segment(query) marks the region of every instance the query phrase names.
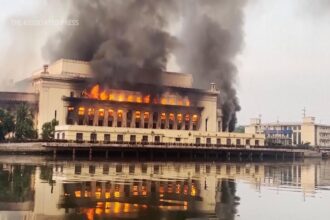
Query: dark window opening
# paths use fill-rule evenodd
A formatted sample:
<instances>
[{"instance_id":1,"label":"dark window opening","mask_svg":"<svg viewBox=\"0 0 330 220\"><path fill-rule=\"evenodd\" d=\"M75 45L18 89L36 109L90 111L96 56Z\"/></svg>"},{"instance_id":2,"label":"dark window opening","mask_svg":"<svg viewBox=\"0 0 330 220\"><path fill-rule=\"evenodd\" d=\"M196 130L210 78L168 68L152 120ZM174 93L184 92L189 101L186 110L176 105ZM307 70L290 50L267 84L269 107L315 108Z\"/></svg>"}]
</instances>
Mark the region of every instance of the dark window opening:
<instances>
[{"instance_id":1,"label":"dark window opening","mask_svg":"<svg viewBox=\"0 0 330 220\"><path fill-rule=\"evenodd\" d=\"M181 130L182 128L182 124L180 123L178 124L177 125L177 130Z\"/></svg>"},{"instance_id":2,"label":"dark window opening","mask_svg":"<svg viewBox=\"0 0 330 220\"><path fill-rule=\"evenodd\" d=\"M160 136L155 136L155 142L158 143L160 142Z\"/></svg>"},{"instance_id":3,"label":"dark window opening","mask_svg":"<svg viewBox=\"0 0 330 220\"><path fill-rule=\"evenodd\" d=\"M76 133L76 141L78 142L82 142L83 140L83 133Z\"/></svg>"},{"instance_id":4,"label":"dark window opening","mask_svg":"<svg viewBox=\"0 0 330 220\"><path fill-rule=\"evenodd\" d=\"M250 140L248 138L246 141L246 145L250 145Z\"/></svg>"},{"instance_id":5,"label":"dark window opening","mask_svg":"<svg viewBox=\"0 0 330 220\"><path fill-rule=\"evenodd\" d=\"M90 137L90 141L94 143L95 142L97 141L97 134L95 133L91 133Z\"/></svg>"},{"instance_id":6,"label":"dark window opening","mask_svg":"<svg viewBox=\"0 0 330 220\"><path fill-rule=\"evenodd\" d=\"M227 139L226 142L227 145L231 145L231 139Z\"/></svg>"},{"instance_id":7,"label":"dark window opening","mask_svg":"<svg viewBox=\"0 0 330 220\"><path fill-rule=\"evenodd\" d=\"M79 117L78 121L78 125L84 125L84 118L83 117Z\"/></svg>"},{"instance_id":8,"label":"dark window opening","mask_svg":"<svg viewBox=\"0 0 330 220\"><path fill-rule=\"evenodd\" d=\"M196 144L200 144L201 142L201 138L196 138Z\"/></svg>"},{"instance_id":9,"label":"dark window opening","mask_svg":"<svg viewBox=\"0 0 330 220\"><path fill-rule=\"evenodd\" d=\"M176 143L177 142L180 142L181 140L181 138L175 138Z\"/></svg>"},{"instance_id":10,"label":"dark window opening","mask_svg":"<svg viewBox=\"0 0 330 220\"><path fill-rule=\"evenodd\" d=\"M193 130L197 130L197 125L195 124L193 124Z\"/></svg>"},{"instance_id":11,"label":"dark window opening","mask_svg":"<svg viewBox=\"0 0 330 220\"><path fill-rule=\"evenodd\" d=\"M217 140L217 144L220 145L221 143L221 139L219 137Z\"/></svg>"},{"instance_id":12,"label":"dark window opening","mask_svg":"<svg viewBox=\"0 0 330 220\"><path fill-rule=\"evenodd\" d=\"M95 166L94 165L90 165L89 168L89 173L91 174L95 174Z\"/></svg>"},{"instance_id":13,"label":"dark window opening","mask_svg":"<svg viewBox=\"0 0 330 220\"><path fill-rule=\"evenodd\" d=\"M147 122L144 123L144 128L148 128L149 127Z\"/></svg>"},{"instance_id":14,"label":"dark window opening","mask_svg":"<svg viewBox=\"0 0 330 220\"><path fill-rule=\"evenodd\" d=\"M156 129L157 127L157 123L153 123L153 129Z\"/></svg>"},{"instance_id":15,"label":"dark window opening","mask_svg":"<svg viewBox=\"0 0 330 220\"><path fill-rule=\"evenodd\" d=\"M117 141L119 142L123 142L124 138L123 139L123 135L117 135Z\"/></svg>"},{"instance_id":16,"label":"dark window opening","mask_svg":"<svg viewBox=\"0 0 330 220\"><path fill-rule=\"evenodd\" d=\"M121 121L117 121L117 127L122 127L122 122Z\"/></svg>"},{"instance_id":17,"label":"dark window opening","mask_svg":"<svg viewBox=\"0 0 330 220\"><path fill-rule=\"evenodd\" d=\"M130 138L130 142L136 142L136 135L131 135Z\"/></svg>"},{"instance_id":18,"label":"dark window opening","mask_svg":"<svg viewBox=\"0 0 330 220\"><path fill-rule=\"evenodd\" d=\"M104 119L103 121L103 119L99 119L98 122L98 126L103 126Z\"/></svg>"},{"instance_id":19,"label":"dark window opening","mask_svg":"<svg viewBox=\"0 0 330 220\"><path fill-rule=\"evenodd\" d=\"M143 137L142 135L142 142L148 142L148 136L144 135Z\"/></svg>"},{"instance_id":20,"label":"dark window opening","mask_svg":"<svg viewBox=\"0 0 330 220\"><path fill-rule=\"evenodd\" d=\"M74 97L74 92L72 90L70 93L70 97Z\"/></svg>"},{"instance_id":21,"label":"dark window opening","mask_svg":"<svg viewBox=\"0 0 330 220\"><path fill-rule=\"evenodd\" d=\"M105 143L109 143L110 141L110 134L104 134L104 141Z\"/></svg>"},{"instance_id":22,"label":"dark window opening","mask_svg":"<svg viewBox=\"0 0 330 220\"><path fill-rule=\"evenodd\" d=\"M103 168L103 174L109 174L109 165L104 165Z\"/></svg>"},{"instance_id":23,"label":"dark window opening","mask_svg":"<svg viewBox=\"0 0 330 220\"><path fill-rule=\"evenodd\" d=\"M135 166L133 165L129 165L129 173L133 174L134 172L135 174Z\"/></svg>"},{"instance_id":24,"label":"dark window opening","mask_svg":"<svg viewBox=\"0 0 330 220\"><path fill-rule=\"evenodd\" d=\"M206 138L206 142L207 144L211 144L211 138Z\"/></svg>"},{"instance_id":25,"label":"dark window opening","mask_svg":"<svg viewBox=\"0 0 330 220\"><path fill-rule=\"evenodd\" d=\"M141 172L145 174L146 172L147 174L147 168L148 168L146 164L142 164L141 167Z\"/></svg>"},{"instance_id":26,"label":"dark window opening","mask_svg":"<svg viewBox=\"0 0 330 220\"><path fill-rule=\"evenodd\" d=\"M138 121L136 121L135 126L136 128L140 128L140 122Z\"/></svg>"},{"instance_id":27,"label":"dark window opening","mask_svg":"<svg viewBox=\"0 0 330 220\"><path fill-rule=\"evenodd\" d=\"M68 126L69 125L73 125L74 123L72 118L68 118L67 121Z\"/></svg>"},{"instance_id":28,"label":"dark window opening","mask_svg":"<svg viewBox=\"0 0 330 220\"><path fill-rule=\"evenodd\" d=\"M122 165L118 164L117 166L116 164L116 173L121 173L122 171Z\"/></svg>"},{"instance_id":29,"label":"dark window opening","mask_svg":"<svg viewBox=\"0 0 330 220\"><path fill-rule=\"evenodd\" d=\"M259 146L259 140L255 140L255 146Z\"/></svg>"},{"instance_id":30,"label":"dark window opening","mask_svg":"<svg viewBox=\"0 0 330 220\"><path fill-rule=\"evenodd\" d=\"M77 176L78 175L81 174L82 166L80 165L75 165L74 172Z\"/></svg>"},{"instance_id":31,"label":"dark window opening","mask_svg":"<svg viewBox=\"0 0 330 220\"><path fill-rule=\"evenodd\" d=\"M185 123L185 130L189 130L189 123Z\"/></svg>"},{"instance_id":32,"label":"dark window opening","mask_svg":"<svg viewBox=\"0 0 330 220\"><path fill-rule=\"evenodd\" d=\"M172 130L174 126L173 123L170 123L169 125L169 129L171 129Z\"/></svg>"},{"instance_id":33,"label":"dark window opening","mask_svg":"<svg viewBox=\"0 0 330 220\"><path fill-rule=\"evenodd\" d=\"M239 139L236 140L236 145L241 145L241 140Z\"/></svg>"},{"instance_id":34,"label":"dark window opening","mask_svg":"<svg viewBox=\"0 0 330 220\"><path fill-rule=\"evenodd\" d=\"M161 125L161 129L165 129L165 122L162 122Z\"/></svg>"}]
</instances>

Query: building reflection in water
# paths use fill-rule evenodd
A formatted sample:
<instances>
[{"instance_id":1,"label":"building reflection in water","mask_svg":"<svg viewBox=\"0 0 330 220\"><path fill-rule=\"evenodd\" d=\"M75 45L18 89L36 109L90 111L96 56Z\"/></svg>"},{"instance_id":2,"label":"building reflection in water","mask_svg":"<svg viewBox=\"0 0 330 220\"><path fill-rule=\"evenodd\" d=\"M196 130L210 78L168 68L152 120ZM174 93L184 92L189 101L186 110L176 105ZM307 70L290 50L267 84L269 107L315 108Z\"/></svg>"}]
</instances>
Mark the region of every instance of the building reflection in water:
<instances>
[{"instance_id":1,"label":"building reflection in water","mask_svg":"<svg viewBox=\"0 0 330 220\"><path fill-rule=\"evenodd\" d=\"M328 169L322 168L320 163L290 163L284 164L258 163L159 163L73 162L48 162L46 166L32 165L17 165L5 163L0 164L0 219L53 219L100 219L104 218L137 219L181 219L202 217L231 220L235 218L240 199L236 194L236 186L238 182L246 182L258 190L263 186L294 188L298 188L305 193L313 193L319 183L325 185L330 182L325 178ZM15 217L11 211L15 211Z\"/></svg>"}]
</instances>

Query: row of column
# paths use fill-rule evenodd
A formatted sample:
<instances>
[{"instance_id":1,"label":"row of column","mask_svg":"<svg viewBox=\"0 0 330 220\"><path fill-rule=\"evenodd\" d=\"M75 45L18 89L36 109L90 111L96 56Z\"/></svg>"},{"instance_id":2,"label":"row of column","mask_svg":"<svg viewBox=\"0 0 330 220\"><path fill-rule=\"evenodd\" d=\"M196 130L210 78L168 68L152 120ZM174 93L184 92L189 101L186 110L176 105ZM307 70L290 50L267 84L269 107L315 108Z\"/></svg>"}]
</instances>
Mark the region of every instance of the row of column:
<instances>
[{"instance_id":1,"label":"row of column","mask_svg":"<svg viewBox=\"0 0 330 220\"><path fill-rule=\"evenodd\" d=\"M67 118L67 124L96 126L119 127L144 128L164 129L185 130L198 130L200 125L200 114L190 113L173 113L165 112L133 111L124 109L122 110L107 110L101 109L95 111L91 110L85 109L83 113L78 110L80 109L75 110L69 108Z\"/></svg>"}]
</instances>

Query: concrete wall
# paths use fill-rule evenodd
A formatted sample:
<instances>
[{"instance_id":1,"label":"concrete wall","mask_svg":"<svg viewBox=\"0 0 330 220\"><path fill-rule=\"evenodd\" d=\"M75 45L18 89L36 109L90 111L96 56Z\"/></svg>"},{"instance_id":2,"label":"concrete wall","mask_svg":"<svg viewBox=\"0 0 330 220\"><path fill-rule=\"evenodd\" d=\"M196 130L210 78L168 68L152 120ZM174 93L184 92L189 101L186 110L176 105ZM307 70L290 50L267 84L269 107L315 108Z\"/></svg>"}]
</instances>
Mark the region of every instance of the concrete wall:
<instances>
[{"instance_id":1,"label":"concrete wall","mask_svg":"<svg viewBox=\"0 0 330 220\"><path fill-rule=\"evenodd\" d=\"M231 145L238 145L238 139L241 145L245 145L247 139L250 141L250 145L256 145L256 140L260 141L259 142L259 146L264 146L265 142L264 135L253 135L241 133L213 132L187 131L183 130L179 132L177 130L155 129L127 128L104 127L92 126L67 125L63 126L57 126L56 129L55 139L63 139L72 141L76 141L76 133L83 133L83 141L91 141L91 134L96 132L97 136L97 141L104 141L104 134L110 134L110 141L117 141L117 136L122 134L124 138L123 142L129 142L131 134L136 136L136 142L141 142L143 136L148 136L148 142L154 142L154 136L160 136L160 142L169 143L183 143L192 144L196 143L196 138L201 138L201 144L207 144L207 138L211 138L211 144L217 144L218 139L220 139L222 145L227 145L227 139L230 139ZM179 142L176 138L180 138Z\"/></svg>"}]
</instances>

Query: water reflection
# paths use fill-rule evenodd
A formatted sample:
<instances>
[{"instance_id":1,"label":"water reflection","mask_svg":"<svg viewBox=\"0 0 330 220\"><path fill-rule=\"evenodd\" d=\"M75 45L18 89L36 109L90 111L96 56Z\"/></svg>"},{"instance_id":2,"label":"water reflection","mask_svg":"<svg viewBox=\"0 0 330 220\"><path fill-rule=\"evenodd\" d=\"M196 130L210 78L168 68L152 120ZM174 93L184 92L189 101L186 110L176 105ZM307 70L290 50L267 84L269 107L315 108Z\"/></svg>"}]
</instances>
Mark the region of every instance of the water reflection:
<instances>
[{"instance_id":1,"label":"water reflection","mask_svg":"<svg viewBox=\"0 0 330 220\"><path fill-rule=\"evenodd\" d=\"M0 219L136 219L223 219L227 220L240 219L262 219L275 217L266 212L263 218L257 216L250 215L253 211L253 204L259 204L262 215L262 206L266 206L261 197L266 197L269 192L292 192L304 198L303 203L308 196L315 197L317 191L327 198L327 190L330 184L330 167L327 161L312 161L288 163L236 163L232 162L206 163L189 162L183 163L164 163L150 162L146 163L132 162L99 162L81 161L75 162L38 160L34 163L32 158L22 157L13 159L0 157L0 211ZM279 199L279 204L290 203L290 197L283 196L283 200ZM330 198L324 202L330 202ZM249 192L252 196L248 197Z\"/></svg>"}]
</instances>

